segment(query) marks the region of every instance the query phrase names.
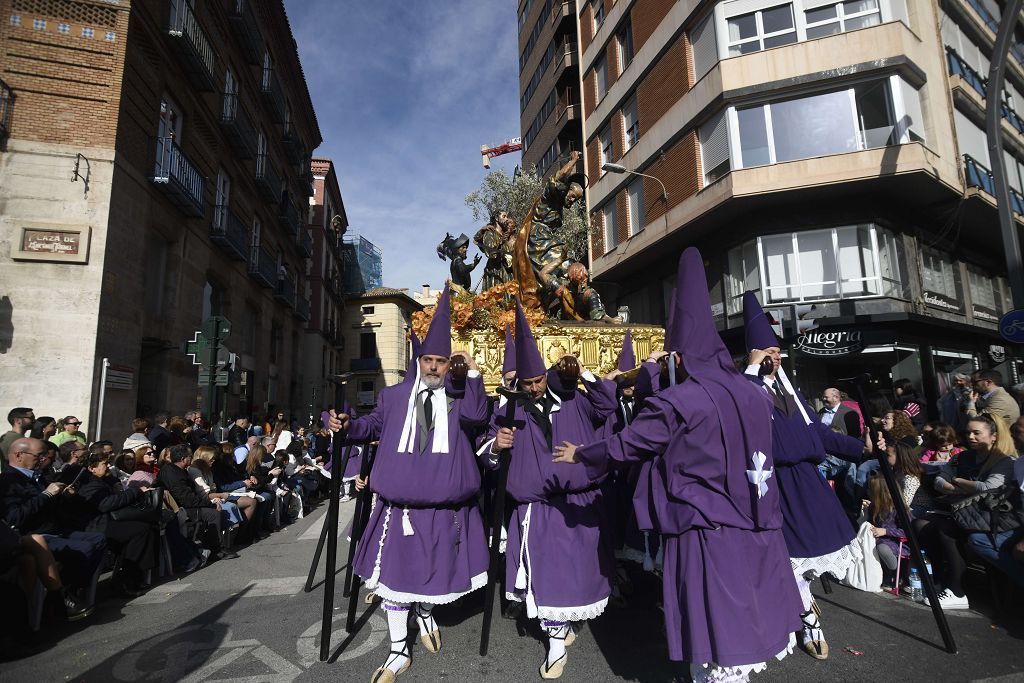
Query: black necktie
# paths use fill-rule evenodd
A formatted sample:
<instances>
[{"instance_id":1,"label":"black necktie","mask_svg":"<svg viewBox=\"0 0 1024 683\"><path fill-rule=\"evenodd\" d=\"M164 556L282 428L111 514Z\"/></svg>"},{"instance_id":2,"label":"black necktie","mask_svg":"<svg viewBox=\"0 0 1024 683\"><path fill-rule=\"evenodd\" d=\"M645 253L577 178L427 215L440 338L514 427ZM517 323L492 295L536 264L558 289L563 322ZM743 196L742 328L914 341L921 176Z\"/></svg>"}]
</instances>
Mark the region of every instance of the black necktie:
<instances>
[{"instance_id":1,"label":"black necktie","mask_svg":"<svg viewBox=\"0 0 1024 683\"><path fill-rule=\"evenodd\" d=\"M424 395L423 400L424 420L428 432L432 427L433 414L432 409L432 395L433 391L429 389L422 391Z\"/></svg>"},{"instance_id":2,"label":"black necktie","mask_svg":"<svg viewBox=\"0 0 1024 683\"><path fill-rule=\"evenodd\" d=\"M773 383L773 387L775 392L777 396L783 400L785 400L787 395L784 389L779 381L775 380Z\"/></svg>"}]
</instances>

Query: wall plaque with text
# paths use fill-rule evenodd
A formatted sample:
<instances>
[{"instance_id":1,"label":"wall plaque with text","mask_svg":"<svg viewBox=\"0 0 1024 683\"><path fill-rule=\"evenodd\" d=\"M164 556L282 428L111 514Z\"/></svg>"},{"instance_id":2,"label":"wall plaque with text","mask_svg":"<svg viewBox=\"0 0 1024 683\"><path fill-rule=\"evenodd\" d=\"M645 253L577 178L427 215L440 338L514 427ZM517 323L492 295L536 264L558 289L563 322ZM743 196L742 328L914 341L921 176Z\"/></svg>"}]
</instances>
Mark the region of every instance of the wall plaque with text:
<instances>
[{"instance_id":1,"label":"wall plaque with text","mask_svg":"<svg viewBox=\"0 0 1024 683\"><path fill-rule=\"evenodd\" d=\"M87 263L91 231L89 227L71 227L40 224L20 224L16 242L12 243L11 258L15 260L28 260L82 263Z\"/></svg>"}]
</instances>

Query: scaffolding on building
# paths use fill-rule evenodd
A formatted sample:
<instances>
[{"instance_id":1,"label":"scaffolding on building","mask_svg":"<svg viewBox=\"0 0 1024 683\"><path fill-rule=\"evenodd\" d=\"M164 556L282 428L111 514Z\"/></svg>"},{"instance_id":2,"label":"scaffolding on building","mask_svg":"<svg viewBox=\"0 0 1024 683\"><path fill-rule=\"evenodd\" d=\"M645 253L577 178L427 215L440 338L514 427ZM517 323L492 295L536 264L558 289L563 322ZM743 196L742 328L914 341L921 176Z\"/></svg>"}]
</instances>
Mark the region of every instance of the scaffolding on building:
<instances>
[{"instance_id":1,"label":"scaffolding on building","mask_svg":"<svg viewBox=\"0 0 1024 683\"><path fill-rule=\"evenodd\" d=\"M382 287L382 254L379 248L366 238L354 233L346 233L342 242L342 253L344 260L344 289L346 294L360 294L371 289Z\"/></svg>"}]
</instances>

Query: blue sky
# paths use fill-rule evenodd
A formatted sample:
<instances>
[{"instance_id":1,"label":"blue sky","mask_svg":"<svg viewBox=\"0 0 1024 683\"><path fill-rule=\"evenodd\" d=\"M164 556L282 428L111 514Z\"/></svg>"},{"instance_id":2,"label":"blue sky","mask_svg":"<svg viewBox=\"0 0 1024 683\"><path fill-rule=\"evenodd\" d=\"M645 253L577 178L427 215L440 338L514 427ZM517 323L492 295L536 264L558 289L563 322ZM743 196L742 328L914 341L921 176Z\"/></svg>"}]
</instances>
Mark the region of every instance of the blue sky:
<instances>
[{"instance_id":1,"label":"blue sky","mask_svg":"<svg viewBox=\"0 0 1024 683\"><path fill-rule=\"evenodd\" d=\"M445 233L473 235L477 227L463 197L477 187L486 172L481 165L480 144L497 144L519 135L517 19L514 0L378 0L374 2L347 0L284 0L324 140L314 154L333 158L351 228L365 236L382 249L385 286L418 288L425 282L438 289L449 275L448 264L439 260L434 249ZM519 161L519 153L502 156L491 163L510 172Z\"/></svg>"}]
</instances>

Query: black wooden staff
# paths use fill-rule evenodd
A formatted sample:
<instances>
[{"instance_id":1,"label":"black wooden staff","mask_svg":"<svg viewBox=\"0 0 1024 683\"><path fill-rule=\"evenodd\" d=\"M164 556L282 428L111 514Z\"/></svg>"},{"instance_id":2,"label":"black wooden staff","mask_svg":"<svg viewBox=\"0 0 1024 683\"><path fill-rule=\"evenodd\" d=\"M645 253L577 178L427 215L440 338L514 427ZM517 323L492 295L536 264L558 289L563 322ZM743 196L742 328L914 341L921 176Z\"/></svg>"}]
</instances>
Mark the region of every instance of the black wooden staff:
<instances>
[{"instance_id":1,"label":"black wooden staff","mask_svg":"<svg viewBox=\"0 0 1024 683\"><path fill-rule=\"evenodd\" d=\"M344 440L339 433L333 436L331 460L332 464L330 493L331 491L330 505L335 512L333 526L330 522L331 516L329 511L322 528L304 588L304 592L308 593L313 590L313 583L327 537L331 527L334 533L337 534L337 508L340 491L340 482L337 488L334 484L335 480L340 481L343 477L344 471L347 467L353 447L351 444L346 447L342 461L342 468L335 473L334 464L338 461L336 454L342 447Z\"/></svg>"},{"instance_id":2,"label":"black wooden staff","mask_svg":"<svg viewBox=\"0 0 1024 683\"><path fill-rule=\"evenodd\" d=\"M348 560L345 581L346 594L349 600L346 624L346 631L351 634L354 628L356 608L361 580L358 575L354 573L354 556L357 545L361 540L364 533L370 517L372 492L367 483L358 494L356 505L354 513L348 551ZM365 449L361 463L359 477L365 482L370 475L377 451L377 444L371 444Z\"/></svg>"},{"instance_id":3,"label":"black wooden staff","mask_svg":"<svg viewBox=\"0 0 1024 683\"><path fill-rule=\"evenodd\" d=\"M920 546L909 516L906 506L901 504L902 495L885 452L878 449L870 413L867 409L866 395L864 384L870 379L870 375L866 374L850 380L855 391L857 401L866 424L871 445L884 476L901 527L905 532L911 552L911 558L919 573L935 620L948 653L957 654L957 648L946 618L940 605L932 577L924 563Z\"/></svg>"},{"instance_id":4,"label":"black wooden staff","mask_svg":"<svg viewBox=\"0 0 1024 683\"><path fill-rule=\"evenodd\" d=\"M335 433L333 437L331 461L331 482L327 516L325 521L323 533L326 533L327 553L321 633L321 641L319 657L320 661L326 661L329 655L333 616L335 580L337 554L338 512L340 490L345 468L351 453L352 445L347 445L343 464L339 457L344 439L340 433ZM315 564L310 573L315 570Z\"/></svg>"},{"instance_id":5,"label":"black wooden staff","mask_svg":"<svg viewBox=\"0 0 1024 683\"><path fill-rule=\"evenodd\" d=\"M492 520L490 546L489 576L485 590L485 599L479 652L481 656L486 656L488 651L491 622L492 618L495 588L500 583L504 568L500 551L501 530L503 526L505 493L508 477L508 472L511 453L510 449L503 449L498 456L498 479L493 498ZM497 392L506 398L505 412L501 426L512 429L514 425L516 402L524 399L525 394L498 387Z\"/></svg>"}]
</instances>

